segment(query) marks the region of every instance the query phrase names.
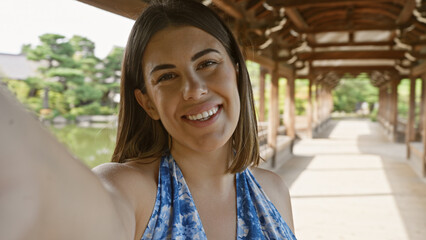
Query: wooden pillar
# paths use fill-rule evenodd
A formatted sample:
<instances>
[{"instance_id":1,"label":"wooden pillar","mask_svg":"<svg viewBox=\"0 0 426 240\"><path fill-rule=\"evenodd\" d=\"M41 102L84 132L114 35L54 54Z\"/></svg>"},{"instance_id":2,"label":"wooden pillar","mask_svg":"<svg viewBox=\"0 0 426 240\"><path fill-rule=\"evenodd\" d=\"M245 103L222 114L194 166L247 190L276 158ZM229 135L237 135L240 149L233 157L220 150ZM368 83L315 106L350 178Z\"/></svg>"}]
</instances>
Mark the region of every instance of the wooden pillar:
<instances>
[{"instance_id":1,"label":"wooden pillar","mask_svg":"<svg viewBox=\"0 0 426 240\"><path fill-rule=\"evenodd\" d=\"M386 117L387 107L386 103L387 95L387 84L385 84L381 86L382 97L381 100L381 119L382 124L385 128L386 124Z\"/></svg>"},{"instance_id":2,"label":"wooden pillar","mask_svg":"<svg viewBox=\"0 0 426 240\"><path fill-rule=\"evenodd\" d=\"M314 80L312 76L308 78L309 82L308 91L307 112L307 136L308 138L312 138L313 137L312 135L313 129L312 127L313 123L312 98L312 88L313 82Z\"/></svg>"},{"instance_id":3,"label":"wooden pillar","mask_svg":"<svg viewBox=\"0 0 426 240\"><path fill-rule=\"evenodd\" d=\"M396 141L397 130L398 118L398 87L400 80L401 79L396 79L392 81L392 91L391 108L392 116L391 114L392 128L392 137L393 141Z\"/></svg>"},{"instance_id":4,"label":"wooden pillar","mask_svg":"<svg viewBox=\"0 0 426 240\"><path fill-rule=\"evenodd\" d=\"M415 87L416 79L411 77L410 81L410 85L409 104L409 108L408 117L407 121L405 138L406 142L406 151L407 149L406 156L408 160L410 157L410 142L414 140L414 130L415 110Z\"/></svg>"},{"instance_id":5,"label":"wooden pillar","mask_svg":"<svg viewBox=\"0 0 426 240\"><path fill-rule=\"evenodd\" d=\"M316 126L318 127L320 123L320 116L319 118L320 112L320 102L319 94L320 96L319 89L319 84L320 83L316 82L315 89L315 118Z\"/></svg>"},{"instance_id":6,"label":"wooden pillar","mask_svg":"<svg viewBox=\"0 0 426 240\"><path fill-rule=\"evenodd\" d=\"M312 97L313 103L313 109L312 113L313 125L314 129L317 125L318 119L318 106L317 91L317 87L318 83L315 83L315 90L313 94L314 94L313 99Z\"/></svg>"},{"instance_id":7,"label":"wooden pillar","mask_svg":"<svg viewBox=\"0 0 426 240\"><path fill-rule=\"evenodd\" d=\"M264 122L265 120L265 79L267 71L267 69L261 66L260 67L259 86L259 120L260 122Z\"/></svg>"},{"instance_id":8,"label":"wooden pillar","mask_svg":"<svg viewBox=\"0 0 426 240\"><path fill-rule=\"evenodd\" d=\"M389 137L390 132L389 131L389 127L391 124L391 110L390 106L391 92L391 82L388 82L386 87L385 98L385 107L386 105L385 112L385 116L386 132Z\"/></svg>"},{"instance_id":9,"label":"wooden pillar","mask_svg":"<svg viewBox=\"0 0 426 240\"><path fill-rule=\"evenodd\" d=\"M328 112L327 116L328 118L331 117L331 113L333 108L333 102L332 93L333 89L330 89L328 93Z\"/></svg>"},{"instance_id":10,"label":"wooden pillar","mask_svg":"<svg viewBox=\"0 0 426 240\"><path fill-rule=\"evenodd\" d=\"M423 177L426 177L426 110L423 111L422 120L423 125L422 134L423 152L423 172ZM422 93L425 93L426 91L426 73L424 73L422 79ZM423 106L426 106L426 98L423 98Z\"/></svg>"},{"instance_id":11,"label":"wooden pillar","mask_svg":"<svg viewBox=\"0 0 426 240\"><path fill-rule=\"evenodd\" d=\"M322 124L324 123L327 115L327 86L325 85L323 85L321 89L322 91L321 104L322 108L321 119Z\"/></svg>"},{"instance_id":12,"label":"wooden pillar","mask_svg":"<svg viewBox=\"0 0 426 240\"><path fill-rule=\"evenodd\" d=\"M386 123L389 124L390 122L390 110L389 106L390 90L389 91L390 87L389 88L390 83L388 83L386 89L386 95L385 93L386 99L385 104L386 108L385 119L386 119Z\"/></svg>"},{"instance_id":13,"label":"wooden pillar","mask_svg":"<svg viewBox=\"0 0 426 240\"><path fill-rule=\"evenodd\" d=\"M322 91L323 89L322 84L318 84L317 86L318 98L317 96L318 102L318 122L319 128L321 127L322 119L323 105L323 101L322 97L323 93Z\"/></svg>"},{"instance_id":14,"label":"wooden pillar","mask_svg":"<svg viewBox=\"0 0 426 240\"><path fill-rule=\"evenodd\" d=\"M423 120L425 110L424 108L426 107L425 102L426 101L425 98L426 97L425 95L426 93L424 85L426 84L426 73L421 79L421 93L420 110L420 114L419 131L421 131L422 132L424 127Z\"/></svg>"},{"instance_id":15,"label":"wooden pillar","mask_svg":"<svg viewBox=\"0 0 426 240\"><path fill-rule=\"evenodd\" d=\"M270 104L269 108L268 129L268 146L272 148L273 149L272 166L273 167L275 167L276 157L277 138L277 134L279 123L279 114L278 95L279 91L278 86L279 88L278 79L279 81L278 68L278 63L276 63L271 75L271 83L270 98L269 100Z\"/></svg>"},{"instance_id":16,"label":"wooden pillar","mask_svg":"<svg viewBox=\"0 0 426 240\"><path fill-rule=\"evenodd\" d=\"M379 102L378 108L378 112L377 114L379 122L380 123L382 124L382 120L383 114L382 116L383 110L383 89L380 85L378 88L379 92L379 98L378 102Z\"/></svg>"},{"instance_id":17,"label":"wooden pillar","mask_svg":"<svg viewBox=\"0 0 426 240\"><path fill-rule=\"evenodd\" d=\"M287 135L292 138L294 139L296 135L295 128L295 82L294 73L293 76L287 76L286 98L285 105L285 111L286 127Z\"/></svg>"},{"instance_id":18,"label":"wooden pillar","mask_svg":"<svg viewBox=\"0 0 426 240\"><path fill-rule=\"evenodd\" d=\"M325 97L325 85L320 85L320 124L322 125L324 120L325 106L326 106Z\"/></svg>"},{"instance_id":19,"label":"wooden pillar","mask_svg":"<svg viewBox=\"0 0 426 240\"><path fill-rule=\"evenodd\" d=\"M382 96L381 89L382 88L378 87L378 100L377 119L380 124L380 120L381 106L381 100Z\"/></svg>"}]
</instances>

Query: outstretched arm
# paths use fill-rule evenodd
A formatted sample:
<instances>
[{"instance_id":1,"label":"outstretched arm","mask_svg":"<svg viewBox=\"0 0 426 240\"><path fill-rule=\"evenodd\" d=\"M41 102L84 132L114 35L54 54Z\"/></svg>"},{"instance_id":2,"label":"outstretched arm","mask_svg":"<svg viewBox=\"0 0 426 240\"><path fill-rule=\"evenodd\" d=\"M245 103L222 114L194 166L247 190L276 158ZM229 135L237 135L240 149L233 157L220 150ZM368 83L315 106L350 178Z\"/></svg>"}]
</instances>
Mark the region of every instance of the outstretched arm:
<instances>
[{"instance_id":1,"label":"outstretched arm","mask_svg":"<svg viewBox=\"0 0 426 240\"><path fill-rule=\"evenodd\" d=\"M0 239L102 239L121 240L134 238L135 228L134 208L125 197L113 188L106 188L94 173L80 162L72 157L61 144L42 127L38 120L26 112L20 104L4 89L0 87Z\"/></svg>"}]
</instances>

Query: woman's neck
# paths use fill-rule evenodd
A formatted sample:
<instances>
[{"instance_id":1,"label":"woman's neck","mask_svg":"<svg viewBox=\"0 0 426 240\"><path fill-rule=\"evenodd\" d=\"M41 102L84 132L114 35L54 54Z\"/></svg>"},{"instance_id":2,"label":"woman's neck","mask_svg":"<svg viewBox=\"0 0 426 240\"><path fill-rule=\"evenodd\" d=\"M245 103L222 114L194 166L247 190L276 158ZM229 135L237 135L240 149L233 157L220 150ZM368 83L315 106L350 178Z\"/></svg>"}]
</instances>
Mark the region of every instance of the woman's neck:
<instances>
[{"instance_id":1,"label":"woman's neck","mask_svg":"<svg viewBox=\"0 0 426 240\"><path fill-rule=\"evenodd\" d=\"M177 143L173 143L173 146L171 150L172 155L182 172L188 185L192 188L210 188L211 190L215 189L218 191L227 191L229 187L233 186L234 182L234 175L227 172L229 160L232 156L232 147L230 141L220 148L209 152L199 152L184 147Z\"/></svg>"}]
</instances>

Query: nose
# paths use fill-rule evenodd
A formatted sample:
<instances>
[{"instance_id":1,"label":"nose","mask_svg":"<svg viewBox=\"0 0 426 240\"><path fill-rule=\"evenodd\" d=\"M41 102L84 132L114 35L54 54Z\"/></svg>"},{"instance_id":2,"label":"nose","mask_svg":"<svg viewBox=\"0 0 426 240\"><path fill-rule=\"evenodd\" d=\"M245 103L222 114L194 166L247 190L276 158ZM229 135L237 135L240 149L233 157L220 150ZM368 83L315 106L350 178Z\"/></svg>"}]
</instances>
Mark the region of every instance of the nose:
<instances>
[{"instance_id":1,"label":"nose","mask_svg":"<svg viewBox=\"0 0 426 240\"><path fill-rule=\"evenodd\" d=\"M201 77L196 75L197 74L190 74L186 75L183 81L183 96L184 100L197 100L208 93L208 90L205 82Z\"/></svg>"}]
</instances>

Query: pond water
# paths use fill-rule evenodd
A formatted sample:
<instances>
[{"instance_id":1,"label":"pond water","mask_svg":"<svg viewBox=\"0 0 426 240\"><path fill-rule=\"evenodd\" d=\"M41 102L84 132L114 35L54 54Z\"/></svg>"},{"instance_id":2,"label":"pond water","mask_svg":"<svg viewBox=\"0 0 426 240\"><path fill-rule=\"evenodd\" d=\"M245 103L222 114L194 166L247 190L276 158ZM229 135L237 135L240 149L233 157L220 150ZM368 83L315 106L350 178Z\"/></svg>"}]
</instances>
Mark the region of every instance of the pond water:
<instances>
[{"instance_id":1,"label":"pond water","mask_svg":"<svg viewBox=\"0 0 426 240\"><path fill-rule=\"evenodd\" d=\"M88 167L92 168L102 163L110 162L116 139L116 128L84 128L73 125L68 125L62 128L54 127L50 127L50 129L57 138L61 142L66 146L75 157L83 161Z\"/></svg>"}]
</instances>

